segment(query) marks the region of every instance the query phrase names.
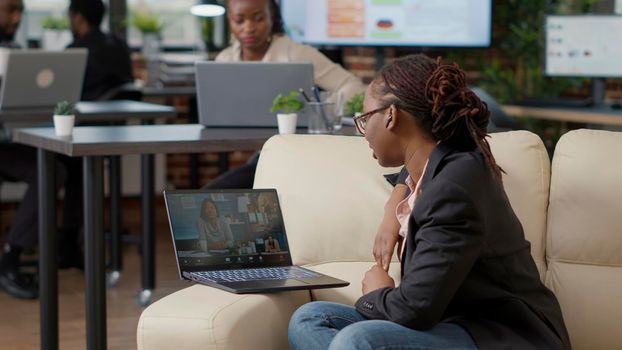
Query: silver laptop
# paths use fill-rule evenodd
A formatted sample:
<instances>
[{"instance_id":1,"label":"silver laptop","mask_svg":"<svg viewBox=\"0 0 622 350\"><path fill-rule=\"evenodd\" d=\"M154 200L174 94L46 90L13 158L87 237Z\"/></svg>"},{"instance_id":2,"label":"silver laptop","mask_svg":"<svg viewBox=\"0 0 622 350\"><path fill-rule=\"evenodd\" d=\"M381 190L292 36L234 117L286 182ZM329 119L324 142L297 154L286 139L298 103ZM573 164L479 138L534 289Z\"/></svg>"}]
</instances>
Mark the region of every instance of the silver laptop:
<instances>
[{"instance_id":1,"label":"silver laptop","mask_svg":"<svg viewBox=\"0 0 622 350\"><path fill-rule=\"evenodd\" d=\"M166 207L172 235L180 278L193 281L235 293L262 293L289 290L330 288L348 286L347 282L293 265L276 190L272 189L248 189L244 190L184 190L164 192Z\"/></svg>"},{"instance_id":2,"label":"silver laptop","mask_svg":"<svg viewBox=\"0 0 622 350\"><path fill-rule=\"evenodd\" d=\"M277 127L276 114L269 111L274 99L279 93L286 94L293 90L303 88L310 97L313 84L313 65L309 63L240 63L196 62L196 81L199 116L200 123L207 127ZM307 127L304 115L299 115L297 123L299 127Z\"/></svg>"},{"instance_id":3,"label":"silver laptop","mask_svg":"<svg viewBox=\"0 0 622 350\"><path fill-rule=\"evenodd\" d=\"M64 51L24 50L16 49L0 49L0 73L1 77L0 96L0 109L5 110L44 108L53 108L57 102L65 100L74 103L80 100L88 52L87 49L68 49Z\"/></svg>"}]
</instances>

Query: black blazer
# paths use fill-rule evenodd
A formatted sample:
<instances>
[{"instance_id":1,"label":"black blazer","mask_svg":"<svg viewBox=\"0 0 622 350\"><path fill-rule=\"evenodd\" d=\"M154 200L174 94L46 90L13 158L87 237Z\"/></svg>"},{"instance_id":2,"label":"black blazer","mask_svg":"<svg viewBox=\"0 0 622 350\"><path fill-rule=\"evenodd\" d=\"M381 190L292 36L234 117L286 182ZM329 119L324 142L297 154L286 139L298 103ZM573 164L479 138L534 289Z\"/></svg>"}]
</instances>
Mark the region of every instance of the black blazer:
<instances>
[{"instance_id":1,"label":"black blazer","mask_svg":"<svg viewBox=\"0 0 622 350\"><path fill-rule=\"evenodd\" d=\"M570 343L556 296L541 283L536 266L530 254L530 243L525 240L522 227L511 206L501 184L495 179L480 151L458 151L442 142L432 151L422 182L422 192L418 198L410 218L408 234L402 260L402 279L398 288L382 288L366 294L356 302L356 309L368 319L386 319L416 330L430 329L440 322L453 322L467 329L480 349L570 349Z\"/></svg>"},{"instance_id":2,"label":"black blazer","mask_svg":"<svg viewBox=\"0 0 622 350\"><path fill-rule=\"evenodd\" d=\"M103 33L98 28L89 32L69 45L69 48L88 48L88 56L83 85L81 100L85 101L96 100L112 89L133 81L133 74L129 48L123 40L115 36Z\"/></svg>"}]
</instances>

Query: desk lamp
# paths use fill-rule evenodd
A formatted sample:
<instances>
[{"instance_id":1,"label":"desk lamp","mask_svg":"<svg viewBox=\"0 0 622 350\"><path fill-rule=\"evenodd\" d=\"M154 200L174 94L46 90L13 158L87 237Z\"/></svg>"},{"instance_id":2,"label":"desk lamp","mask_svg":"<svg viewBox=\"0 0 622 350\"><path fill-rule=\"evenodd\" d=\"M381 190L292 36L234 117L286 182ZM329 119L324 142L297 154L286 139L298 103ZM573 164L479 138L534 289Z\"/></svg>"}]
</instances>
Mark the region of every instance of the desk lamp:
<instances>
[{"instance_id":1,"label":"desk lamp","mask_svg":"<svg viewBox=\"0 0 622 350\"><path fill-rule=\"evenodd\" d=\"M215 17L223 15L225 12L225 7L216 0L202 0L197 4L192 6L190 10L191 14L201 17Z\"/></svg>"}]
</instances>

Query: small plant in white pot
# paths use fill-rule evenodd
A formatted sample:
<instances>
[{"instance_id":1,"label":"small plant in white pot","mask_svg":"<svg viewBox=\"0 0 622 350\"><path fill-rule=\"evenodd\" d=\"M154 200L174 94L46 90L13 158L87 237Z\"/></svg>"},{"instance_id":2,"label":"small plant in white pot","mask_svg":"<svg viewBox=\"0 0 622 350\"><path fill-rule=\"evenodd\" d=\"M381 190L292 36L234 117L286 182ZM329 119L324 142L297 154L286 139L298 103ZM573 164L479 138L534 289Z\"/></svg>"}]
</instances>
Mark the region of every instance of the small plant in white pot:
<instances>
[{"instance_id":1,"label":"small plant in white pot","mask_svg":"<svg viewBox=\"0 0 622 350\"><path fill-rule=\"evenodd\" d=\"M47 16L42 20L41 24L43 31L41 39L41 48L45 50L58 51L64 50L71 42L73 38L70 29L69 20L66 18L62 18L54 16Z\"/></svg>"},{"instance_id":2,"label":"small plant in white pot","mask_svg":"<svg viewBox=\"0 0 622 350\"><path fill-rule=\"evenodd\" d=\"M279 134L293 134L296 132L297 116L297 112L304 108L304 103L299 100L299 93L296 91L292 91L287 95L279 94L274 100L270 112L277 112L277 119Z\"/></svg>"},{"instance_id":3,"label":"small plant in white pot","mask_svg":"<svg viewBox=\"0 0 622 350\"><path fill-rule=\"evenodd\" d=\"M364 93L360 93L356 94L350 98L351 99L347 101L345 105L345 110L348 115L352 116L356 116L362 114L364 109L363 105L364 101Z\"/></svg>"},{"instance_id":4,"label":"small plant in white pot","mask_svg":"<svg viewBox=\"0 0 622 350\"><path fill-rule=\"evenodd\" d=\"M158 14L150 12L145 7L139 10L133 11L131 17L131 22L134 27L139 30L142 35L143 42L142 53L146 60L152 59L160 54L160 46L161 34L165 26L165 25Z\"/></svg>"},{"instance_id":5,"label":"small plant in white pot","mask_svg":"<svg viewBox=\"0 0 622 350\"><path fill-rule=\"evenodd\" d=\"M54 122L55 132L57 136L72 136L73 128L75 123L74 104L67 101L62 101L57 104L55 109L53 118Z\"/></svg>"},{"instance_id":6,"label":"small plant in white pot","mask_svg":"<svg viewBox=\"0 0 622 350\"><path fill-rule=\"evenodd\" d=\"M159 14L150 11L143 6L132 12L131 17L131 23L142 35L142 49L141 51L146 67L144 80L148 86L157 86L160 82L161 69L160 65L161 43L161 36L166 24L161 19Z\"/></svg>"}]
</instances>

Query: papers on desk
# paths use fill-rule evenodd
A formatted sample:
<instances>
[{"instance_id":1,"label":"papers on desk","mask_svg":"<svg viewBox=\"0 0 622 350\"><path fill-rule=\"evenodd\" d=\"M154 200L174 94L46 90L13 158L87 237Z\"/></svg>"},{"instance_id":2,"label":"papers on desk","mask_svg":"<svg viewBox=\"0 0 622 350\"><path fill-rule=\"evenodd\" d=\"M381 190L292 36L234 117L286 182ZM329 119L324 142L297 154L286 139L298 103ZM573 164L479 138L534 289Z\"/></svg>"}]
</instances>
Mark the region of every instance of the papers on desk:
<instances>
[{"instance_id":1,"label":"papers on desk","mask_svg":"<svg viewBox=\"0 0 622 350\"><path fill-rule=\"evenodd\" d=\"M168 53L164 54L161 54L159 58L161 62L169 66L194 66L195 62L200 61L204 61L208 59L207 55L204 53Z\"/></svg>"},{"instance_id":2,"label":"papers on desk","mask_svg":"<svg viewBox=\"0 0 622 350\"><path fill-rule=\"evenodd\" d=\"M207 60L207 54L187 53L183 54L162 54L160 57L160 73L159 80L165 85L193 85L195 79L194 75L195 71L195 62Z\"/></svg>"}]
</instances>

